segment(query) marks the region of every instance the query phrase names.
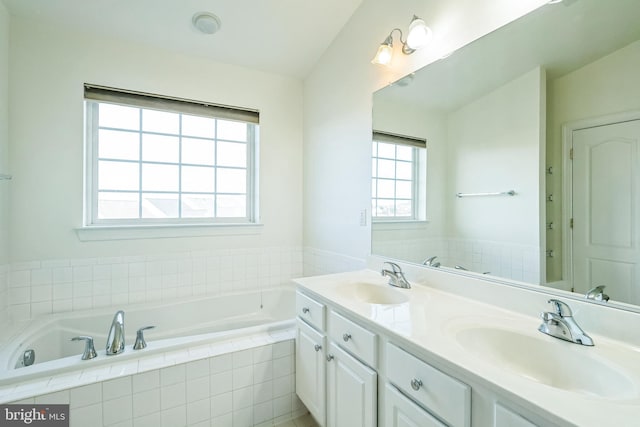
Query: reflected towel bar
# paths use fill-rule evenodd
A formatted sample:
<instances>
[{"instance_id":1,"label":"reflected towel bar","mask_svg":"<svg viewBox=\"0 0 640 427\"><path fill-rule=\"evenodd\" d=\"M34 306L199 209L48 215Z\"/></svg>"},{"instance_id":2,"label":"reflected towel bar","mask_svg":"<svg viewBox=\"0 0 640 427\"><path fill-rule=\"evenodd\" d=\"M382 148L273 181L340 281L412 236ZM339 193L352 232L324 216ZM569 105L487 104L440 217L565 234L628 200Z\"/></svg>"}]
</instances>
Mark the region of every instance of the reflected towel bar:
<instances>
[{"instance_id":1,"label":"reflected towel bar","mask_svg":"<svg viewBox=\"0 0 640 427\"><path fill-rule=\"evenodd\" d=\"M517 193L513 190L508 190L510 191L499 192L495 192L475 193L458 193L457 192L456 197L460 198L465 197L469 197L490 196L513 196Z\"/></svg>"},{"instance_id":2,"label":"reflected towel bar","mask_svg":"<svg viewBox=\"0 0 640 427\"><path fill-rule=\"evenodd\" d=\"M10 180L12 179L12 175L4 174L0 174L0 180Z\"/></svg>"}]
</instances>

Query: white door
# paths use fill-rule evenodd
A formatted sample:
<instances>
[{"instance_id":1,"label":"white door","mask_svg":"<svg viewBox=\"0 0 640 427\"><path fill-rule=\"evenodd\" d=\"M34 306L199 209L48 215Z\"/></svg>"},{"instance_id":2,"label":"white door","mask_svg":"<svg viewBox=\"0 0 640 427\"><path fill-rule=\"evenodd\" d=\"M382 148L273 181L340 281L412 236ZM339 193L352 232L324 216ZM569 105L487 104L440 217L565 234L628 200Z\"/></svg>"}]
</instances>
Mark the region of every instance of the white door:
<instances>
[{"instance_id":1,"label":"white door","mask_svg":"<svg viewBox=\"0 0 640 427\"><path fill-rule=\"evenodd\" d=\"M391 385L387 384L385 388L385 399L384 403L385 413L385 422L384 427L447 427L442 423L416 404L407 398Z\"/></svg>"},{"instance_id":2,"label":"white door","mask_svg":"<svg viewBox=\"0 0 640 427\"><path fill-rule=\"evenodd\" d=\"M323 426L325 422L325 363L324 336L311 328L302 321L298 320L298 327L296 343L296 393L319 424Z\"/></svg>"},{"instance_id":3,"label":"white door","mask_svg":"<svg viewBox=\"0 0 640 427\"><path fill-rule=\"evenodd\" d=\"M638 263L640 259L638 227L639 212L638 155L640 140L640 120L635 120L573 131L573 170L572 183L573 203L572 210L573 218L572 249L573 284L575 292L585 293L594 286L606 285L605 292L614 300L636 304L640 304L640 294L634 285L638 279Z\"/></svg>"},{"instance_id":4,"label":"white door","mask_svg":"<svg viewBox=\"0 0 640 427\"><path fill-rule=\"evenodd\" d=\"M349 355L334 344L330 342L327 363L327 427L375 427L377 423L377 373Z\"/></svg>"}]
</instances>

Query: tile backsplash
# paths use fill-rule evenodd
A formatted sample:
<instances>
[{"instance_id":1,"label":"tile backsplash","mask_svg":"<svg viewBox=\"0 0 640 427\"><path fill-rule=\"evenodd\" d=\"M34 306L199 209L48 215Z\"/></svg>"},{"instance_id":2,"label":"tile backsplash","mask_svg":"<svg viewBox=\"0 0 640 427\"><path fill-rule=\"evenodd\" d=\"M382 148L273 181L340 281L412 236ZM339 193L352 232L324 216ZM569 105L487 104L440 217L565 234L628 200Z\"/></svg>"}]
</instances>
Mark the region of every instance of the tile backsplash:
<instances>
[{"instance_id":1,"label":"tile backsplash","mask_svg":"<svg viewBox=\"0 0 640 427\"><path fill-rule=\"evenodd\" d=\"M313 248L289 247L258 248L173 253L164 255L42 260L14 263L0 267L0 299L7 307L0 307L0 315L15 321L26 320L41 315L117 305L164 301L195 296L225 294L233 291L263 289L289 284L293 277L335 273L366 268L365 260Z\"/></svg>"},{"instance_id":2,"label":"tile backsplash","mask_svg":"<svg viewBox=\"0 0 640 427\"><path fill-rule=\"evenodd\" d=\"M257 248L176 253L157 256L130 256L80 259L60 259L13 263L0 270L0 301L7 301L7 314L13 321L26 320L41 315L117 305L163 301L192 296L221 294L241 290L265 289L290 283L291 278L302 276L303 262L303 249L298 247ZM2 283L4 277L6 284L6 298L1 298L3 290Z\"/></svg>"}]
</instances>

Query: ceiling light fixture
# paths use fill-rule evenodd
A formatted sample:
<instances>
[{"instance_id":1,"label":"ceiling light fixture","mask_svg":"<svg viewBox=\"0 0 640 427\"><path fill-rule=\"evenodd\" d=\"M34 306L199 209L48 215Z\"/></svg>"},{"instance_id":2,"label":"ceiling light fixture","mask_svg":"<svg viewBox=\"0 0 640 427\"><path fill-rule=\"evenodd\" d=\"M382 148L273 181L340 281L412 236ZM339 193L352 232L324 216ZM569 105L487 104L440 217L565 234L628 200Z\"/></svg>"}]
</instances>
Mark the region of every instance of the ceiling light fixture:
<instances>
[{"instance_id":1,"label":"ceiling light fixture","mask_svg":"<svg viewBox=\"0 0 640 427\"><path fill-rule=\"evenodd\" d=\"M221 22L219 18L215 15L210 13L204 12L199 12L194 14L192 18L192 24L196 30L204 34L214 34L219 30L221 26Z\"/></svg>"},{"instance_id":2,"label":"ceiling light fixture","mask_svg":"<svg viewBox=\"0 0 640 427\"><path fill-rule=\"evenodd\" d=\"M394 28L380 45L376 54L371 62L377 64L388 65L391 61L393 54L393 32L397 30L400 34L399 38L402 45L402 52L407 55L412 54L416 50L426 45L432 38L432 30L427 26L423 20L414 15L409 27L406 42L403 38L402 31L398 28Z\"/></svg>"}]
</instances>

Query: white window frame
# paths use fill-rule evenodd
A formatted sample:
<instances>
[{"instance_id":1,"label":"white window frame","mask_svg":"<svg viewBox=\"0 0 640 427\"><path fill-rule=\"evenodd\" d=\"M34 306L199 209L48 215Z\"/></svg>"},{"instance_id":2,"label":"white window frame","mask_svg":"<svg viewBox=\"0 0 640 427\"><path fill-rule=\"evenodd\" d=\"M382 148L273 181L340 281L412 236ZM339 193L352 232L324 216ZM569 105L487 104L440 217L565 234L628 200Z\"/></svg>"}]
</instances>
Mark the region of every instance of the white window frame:
<instances>
[{"instance_id":1,"label":"white window frame","mask_svg":"<svg viewBox=\"0 0 640 427\"><path fill-rule=\"evenodd\" d=\"M259 136L259 115L257 111L232 107L215 105L194 101L110 88L85 84L85 173L84 228L127 227L165 227L243 225L258 225L259 216L258 207L258 162ZM160 218L137 218L105 219L98 218L98 107L99 103L109 103L145 109L152 109L182 114L203 116L224 120L238 120L248 124L246 176L246 217ZM178 204L180 213L180 196L187 193L179 187L177 191L170 193L179 195ZM132 163L142 164L142 158ZM143 190L139 187L137 191L141 196ZM176 164L180 167L184 164L180 161ZM219 167L217 163L210 167L215 168ZM221 193L213 192L214 197ZM134 132L142 134L142 130ZM180 132L179 139L184 136ZM218 141L217 137L211 140Z\"/></svg>"},{"instance_id":2,"label":"white window frame","mask_svg":"<svg viewBox=\"0 0 640 427\"><path fill-rule=\"evenodd\" d=\"M385 143L397 146L409 146L412 150L412 160L411 195L412 211L410 216L377 216L374 208L372 206L372 221L376 223L407 222L425 221L426 203L426 139L412 137L381 131L373 131L372 139L374 143ZM372 177L377 180L384 179L396 181L407 181L394 178L379 178L376 171L372 171ZM378 193L376 189L376 197L371 197L372 202L379 199L394 200L407 200L394 197L393 199L377 197ZM377 155L371 159L381 159L392 160L396 162L409 162L403 160L382 158Z\"/></svg>"}]
</instances>

